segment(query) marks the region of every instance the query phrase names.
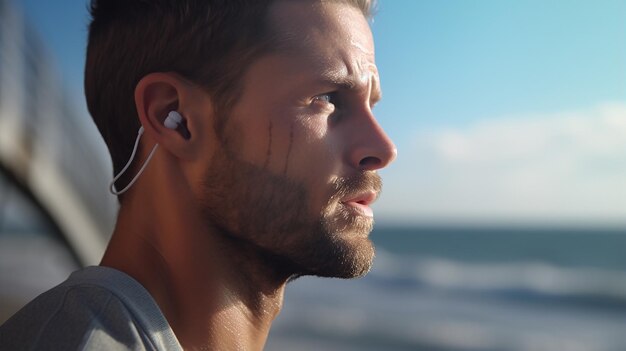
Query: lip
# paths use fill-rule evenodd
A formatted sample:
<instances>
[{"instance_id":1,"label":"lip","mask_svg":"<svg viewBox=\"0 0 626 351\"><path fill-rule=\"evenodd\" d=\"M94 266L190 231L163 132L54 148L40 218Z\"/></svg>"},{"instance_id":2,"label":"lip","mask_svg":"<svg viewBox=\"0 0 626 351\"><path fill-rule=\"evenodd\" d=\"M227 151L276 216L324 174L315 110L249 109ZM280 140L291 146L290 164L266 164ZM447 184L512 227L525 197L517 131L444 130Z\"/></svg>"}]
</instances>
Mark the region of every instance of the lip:
<instances>
[{"instance_id":1,"label":"lip","mask_svg":"<svg viewBox=\"0 0 626 351\"><path fill-rule=\"evenodd\" d=\"M373 211L370 206L377 198L377 193L372 191L363 192L351 197L341 201L342 204L348 208L356 211L360 214L367 217L373 217Z\"/></svg>"}]
</instances>

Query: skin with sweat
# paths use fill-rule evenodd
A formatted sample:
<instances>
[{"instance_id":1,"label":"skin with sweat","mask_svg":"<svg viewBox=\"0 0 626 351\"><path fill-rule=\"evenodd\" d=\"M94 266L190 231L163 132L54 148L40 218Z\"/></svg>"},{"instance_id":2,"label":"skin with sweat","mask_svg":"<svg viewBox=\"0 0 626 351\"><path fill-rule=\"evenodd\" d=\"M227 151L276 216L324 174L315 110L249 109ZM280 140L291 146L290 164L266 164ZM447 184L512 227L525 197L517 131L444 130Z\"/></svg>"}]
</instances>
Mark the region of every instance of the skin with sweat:
<instances>
[{"instance_id":1,"label":"skin with sweat","mask_svg":"<svg viewBox=\"0 0 626 351\"><path fill-rule=\"evenodd\" d=\"M285 285L293 276L308 275L350 278L368 273L374 256L374 248L368 237L373 221L369 204L375 200L382 186L376 171L392 162L396 155L395 147L374 118L372 107L380 98L378 73L375 65L372 35L366 20L359 10L340 2L278 1L271 5L268 18L271 30L278 34L277 48L253 62L243 77L241 97L227 116L215 115L210 97L204 90L173 73L156 73L145 76L136 87L135 98L140 119L146 131L142 144L142 158L156 142L161 146L148 168L125 197L111 241L101 264L124 271L140 282L154 297L184 348L190 350L262 350L272 322L281 309ZM176 109L184 116L192 137L187 141L178 132L163 127L162 122L170 109ZM216 127L219 118L227 118L220 131Z\"/></svg>"}]
</instances>

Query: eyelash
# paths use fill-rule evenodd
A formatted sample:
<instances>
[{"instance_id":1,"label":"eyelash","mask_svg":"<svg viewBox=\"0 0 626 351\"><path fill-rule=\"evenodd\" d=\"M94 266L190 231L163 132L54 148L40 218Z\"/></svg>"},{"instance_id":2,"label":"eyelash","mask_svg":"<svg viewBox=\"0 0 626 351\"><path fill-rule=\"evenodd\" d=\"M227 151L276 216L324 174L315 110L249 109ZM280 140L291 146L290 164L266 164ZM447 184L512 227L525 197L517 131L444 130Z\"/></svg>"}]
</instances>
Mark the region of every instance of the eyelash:
<instances>
[{"instance_id":1,"label":"eyelash","mask_svg":"<svg viewBox=\"0 0 626 351\"><path fill-rule=\"evenodd\" d=\"M340 104L339 93L337 92L328 92L330 93L326 93L318 95L313 98L313 102L321 102L325 104L331 104L336 108L341 108ZM370 108L373 109L378 103L378 101L376 101L370 104ZM328 97L328 99L324 99L321 97Z\"/></svg>"},{"instance_id":2,"label":"eyelash","mask_svg":"<svg viewBox=\"0 0 626 351\"><path fill-rule=\"evenodd\" d=\"M318 95L313 98L314 103L315 102L319 101L326 104L331 104L335 106L335 108L339 107L338 94L337 92L328 92L330 93L326 93ZM323 99L323 97L328 97L327 99Z\"/></svg>"}]
</instances>

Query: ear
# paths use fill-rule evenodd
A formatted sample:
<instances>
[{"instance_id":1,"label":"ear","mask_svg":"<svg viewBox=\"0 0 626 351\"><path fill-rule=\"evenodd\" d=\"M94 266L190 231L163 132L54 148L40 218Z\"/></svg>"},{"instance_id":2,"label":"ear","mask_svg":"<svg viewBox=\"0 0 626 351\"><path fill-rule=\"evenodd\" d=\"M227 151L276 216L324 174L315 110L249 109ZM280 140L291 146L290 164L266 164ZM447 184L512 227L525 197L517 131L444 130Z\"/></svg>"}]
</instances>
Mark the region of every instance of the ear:
<instances>
[{"instance_id":1,"label":"ear","mask_svg":"<svg viewBox=\"0 0 626 351\"><path fill-rule=\"evenodd\" d=\"M193 153L193 138L195 133L189 128L193 128L193 123L189 123L181 109L190 88L189 83L175 73L164 73L158 72L148 74L140 80L135 89L135 103L140 122L144 128L145 135L177 157L185 159L191 158ZM164 121L170 111L177 111L183 116L182 127L188 130L191 137L186 139L180 129L171 129L164 126Z\"/></svg>"}]
</instances>

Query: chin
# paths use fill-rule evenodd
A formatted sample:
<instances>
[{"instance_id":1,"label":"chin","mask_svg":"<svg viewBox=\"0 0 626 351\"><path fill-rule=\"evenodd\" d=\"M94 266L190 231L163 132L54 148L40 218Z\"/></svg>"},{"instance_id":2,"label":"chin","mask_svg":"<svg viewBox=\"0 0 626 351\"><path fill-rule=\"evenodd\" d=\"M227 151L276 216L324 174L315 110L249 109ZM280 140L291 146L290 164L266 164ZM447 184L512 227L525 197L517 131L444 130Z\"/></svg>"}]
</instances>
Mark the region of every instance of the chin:
<instances>
[{"instance_id":1,"label":"chin","mask_svg":"<svg viewBox=\"0 0 626 351\"><path fill-rule=\"evenodd\" d=\"M336 278L355 278L364 276L370 271L375 255L375 248L368 236L374 224L371 218L360 216L333 216L334 220L323 219L319 230L309 237L315 238L306 244L307 249L291 253L295 261L300 263L298 275L307 275Z\"/></svg>"},{"instance_id":2,"label":"chin","mask_svg":"<svg viewBox=\"0 0 626 351\"><path fill-rule=\"evenodd\" d=\"M329 267L324 271L318 272L317 276L348 279L362 277L366 275L371 269L375 255L375 250L373 244L369 239L363 238L356 248L353 242L346 246L350 246L339 255L335 257L338 259Z\"/></svg>"}]
</instances>

